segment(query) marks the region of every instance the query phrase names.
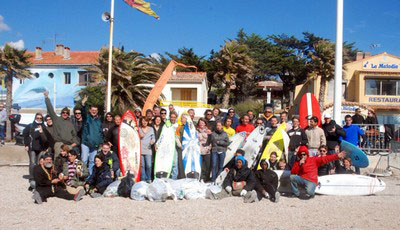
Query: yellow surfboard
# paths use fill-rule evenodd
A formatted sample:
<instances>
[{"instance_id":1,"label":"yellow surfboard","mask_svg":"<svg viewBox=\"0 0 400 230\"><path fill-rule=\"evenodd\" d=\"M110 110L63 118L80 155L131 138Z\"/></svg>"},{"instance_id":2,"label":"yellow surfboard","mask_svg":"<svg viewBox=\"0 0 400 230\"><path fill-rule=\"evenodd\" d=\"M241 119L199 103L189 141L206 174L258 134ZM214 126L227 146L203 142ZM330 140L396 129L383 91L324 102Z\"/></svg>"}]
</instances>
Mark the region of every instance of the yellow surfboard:
<instances>
[{"instance_id":1,"label":"yellow surfboard","mask_svg":"<svg viewBox=\"0 0 400 230\"><path fill-rule=\"evenodd\" d=\"M269 160L271 152L276 152L277 154L277 158L278 162L282 157L282 152L287 152L289 141L289 137L286 132L286 124L282 123L275 132L271 138L266 146L260 159L260 163L262 159L263 159ZM257 169L261 169L261 167L259 163Z\"/></svg>"}]
</instances>

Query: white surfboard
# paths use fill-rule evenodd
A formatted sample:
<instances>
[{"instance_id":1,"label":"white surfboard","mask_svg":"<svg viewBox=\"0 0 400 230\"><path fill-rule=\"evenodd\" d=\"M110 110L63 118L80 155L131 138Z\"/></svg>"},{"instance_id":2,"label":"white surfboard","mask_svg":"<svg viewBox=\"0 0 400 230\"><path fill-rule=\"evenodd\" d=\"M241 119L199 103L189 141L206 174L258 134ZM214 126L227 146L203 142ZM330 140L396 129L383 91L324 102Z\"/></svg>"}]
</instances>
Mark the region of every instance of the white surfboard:
<instances>
[{"instance_id":1,"label":"white surfboard","mask_svg":"<svg viewBox=\"0 0 400 230\"><path fill-rule=\"evenodd\" d=\"M245 158L247 162L248 167L251 167L256 159L262 145L263 141L263 139L266 133L266 129L262 126L259 126L253 130L251 134L247 137L246 141L242 149L245 151Z\"/></svg>"},{"instance_id":2,"label":"white surfboard","mask_svg":"<svg viewBox=\"0 0 400 230\"><path fill-rule=\"evenodd\" d=\"M175 129L168 120L167 120L162 128L162 131L158 140L156 144L157 149L155 159L155 165L154 174L155 178L169 178L174 162L176 154L175 137Z\"/></svg>"},{"instance_id":3,"label":"white surfboard","mask_svg":"<svg viewBox=\"0 0 400 230\"><path fill-rule=\"evenodd\" d=\"M221 186L222 186L223 182L228 174L229 172L229 170L228 169L224 169L217 177L215 183L216 185Z\"/></svg>"},{"instance_id":4,"label":"white surfboard","mask_svg":"<svg viewBox=\"0 0 400 230\"><path fill-rule=\"evenodd\" d=\"M187 122L184 129L182 140L182 150L183 148L182 154L183 162L186 176L192 178L200 179L201 172L200 153L200 144L197 133L196 129L192 120L187 115Z\"/></svg>"},{"instance_id":5,"label":"white surfboard","mask_svg":"<svg viewBox=\"0 0 400 230\"><path fill-rule=\"evenodd\" d=\"M366 176L358 175L341 174L332 175L322 176L318 178L318 185L315 192L318 194L328 195L347 196L354 196L371 195L384 190L386 185L381 179Z\"/></svg>"},{"instance_id":6,"label":"white surfboard","mask_svg":"<svg viewBox=\"0 0 400 230\"><path fill-rule=\"evenodd\" d=\"M230 144L227 148L227 149L223 165L226 166L226 165L234 156L236 152L243 144L246 138L246 132L240 132L229 138Z\"/></svg>"}]
</instances>

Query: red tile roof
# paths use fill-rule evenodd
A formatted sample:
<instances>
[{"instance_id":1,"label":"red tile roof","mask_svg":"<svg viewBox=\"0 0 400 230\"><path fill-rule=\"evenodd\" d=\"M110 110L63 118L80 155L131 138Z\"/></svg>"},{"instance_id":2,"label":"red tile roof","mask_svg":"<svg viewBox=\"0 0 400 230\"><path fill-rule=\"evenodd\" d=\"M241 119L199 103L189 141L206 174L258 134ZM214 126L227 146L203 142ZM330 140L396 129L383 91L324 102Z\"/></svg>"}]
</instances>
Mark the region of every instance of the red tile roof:
<instances>
[{"instance_id":1,"label":"red tile roof","mask_svg":"<svg viewBox=\"0 0 400 230\"><path fill-rule=\"evenodd\" d=\"M96 64L99 56L99 52L95 51L97 52L70 52L70 58L66 60L63 56L57 56L56 57L55 52L42 52L42 59L38 60L39 59L35 59L35 52L25 52L30 55L32 57L28 60L34 65L91 65Z\"/></svg>"},{"instance_id":2,"label":"red tile roof","mask_svg":"<svg viewBox=\"0 0 400 230\"><path fill-rule=\"evenodd\" d=\"M206 72L176 72L176 75L172 75L170 79L169 78L169 82L196 82L200 83L204 80L206 79Z\"/></svg>"}]
</instances>

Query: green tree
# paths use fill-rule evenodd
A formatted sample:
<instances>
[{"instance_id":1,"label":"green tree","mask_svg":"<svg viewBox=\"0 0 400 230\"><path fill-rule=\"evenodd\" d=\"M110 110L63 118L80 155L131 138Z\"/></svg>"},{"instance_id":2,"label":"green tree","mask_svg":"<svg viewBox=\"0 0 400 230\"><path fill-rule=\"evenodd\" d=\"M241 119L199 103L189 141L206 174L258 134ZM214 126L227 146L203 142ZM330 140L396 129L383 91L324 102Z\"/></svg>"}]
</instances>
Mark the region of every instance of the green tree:
<instances>
[{"instance_id":1,"label":"green tree","mask_svg":"<svg viewBox=\"0 0 400 230\"><path fill-rule=\"evenodd\" d=\"M178 49L178 54L173 54L166 52L167 56L169 56L171 59L183 64L188 65L192 65L197 67L198 71L203 72L205 71L205 57L207 56L200 56L196 54L193 50L193 48L188 49L188 48L183 47L183 48ZM177 71L184 72L193 71L189 69L177 67Z\"/></svg>"},{"instance_id":2,"label":"green tree","mask_svg":"<svg viewBox=\"0 0 400 230\"><path fill-rule=\"evenodd\" d=\"M114 111L122 113L129 109L132 109L136 107L143 107L146 99L152 89L151 85L157 81L161 74L161 69L151 58L147 58L142 54L133 51L126 53L119 49L114 48L113 53L112 80L112 86L111 90L112 94L111 103ZM99 81L103 83L105 88L107 83L108 69L108 49L102 49L100 53L99 59L93 70L95 78Z\"/></svg>"},{"instance_id":3,"label":"green tree","mask_svg":"<svg viewBox=\"0 0 400 230\"><path fill-rule=\"evenodd\" d=\"M212 61L215 63L216 69L215 77L221 79L224 85L224 90L222 103L225 108L228 106L231 93L232 89L236 89L237 86L243 85L247 80L247 82L252 80L253 73L254 69L254 62L249 55L247 46L240 44L235 40L227 42L215 56Z\"/></svg>"},{"instance_id":4,"label":"green tree","mask_svg":"<svg viewBox=\"0 0 400 230\"><path fill-rule=\"evenodd\" d=\"M97 106L99 110L99 114L102 115L105 108L105 102L106 88L102 85L97 85L93 86L88 86L79 91L79 93L80 99L76 102L77 106L75 107L81 108L81 101L83 97L83 96L87 95L88 99L86 103L87 107L89 107L93 105ZM115 110L115 107L111 108Z\"/></svg>"},{"instance_id":5,"label":"green tree","mask_svg":"<svg viewBox=\"0 0 400 230\"><path fill-rule=\"evenodd\" d=\"M12 101L12 93L13 79L16 78L22 80L28 79L32 77L31 75L32 73L28 69L31 65L29 61L30 56L26 54L26 49L19 50L10 46L6 44L3 49L0 49L0 78L5 78L6 85L7 89L6 110L8 115L12 114L11 113L13 99ZM6 133L7 140L11 140L11 126L10 122L7 122Z\"/></svg>"}]
</instances>

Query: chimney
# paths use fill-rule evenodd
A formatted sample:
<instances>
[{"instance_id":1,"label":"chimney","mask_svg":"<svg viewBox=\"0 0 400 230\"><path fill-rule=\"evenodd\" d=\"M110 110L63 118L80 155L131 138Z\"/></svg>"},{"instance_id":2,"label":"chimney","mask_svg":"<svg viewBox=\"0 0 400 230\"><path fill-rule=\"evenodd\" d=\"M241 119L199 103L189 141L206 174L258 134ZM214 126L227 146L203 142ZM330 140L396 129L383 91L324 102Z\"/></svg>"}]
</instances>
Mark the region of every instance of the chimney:
<instances>
[{"instance_id":1,"label":"chimney","mask_svg":"<svg viewBox=\"0 0 400 230\"><path fill-rule=\"evenodd\" d=\"M364 59L364 53L362 52L357 52L356 61Z\"/></svg>"},{"instance_id":2,"label":"chimney","mask_svg":"<svg viewBox=\"0 0 400 230\"><path fill-rule=\"evenodd\" d=\"M42 48L40 47L36 47L35 52L35 59L37 60L41 60L42 58Z\"/></svg>"},{"instance_id":3,"label":"chimney","mask_svg":"<svg viewBox=\"0 0 400 230\"><path fill-rule=\"evenodd\" d=\"M63 54L64 49L64 45L60 44L58 44L56 45L55 54L57 56L62 56Z\"/></svg>"},{"instance_id":4,"label":"chimney","mask_svg":"<svg viewBox=\"0 0 400 230\"><path fill-rule=\"evenodd\" d=\"M69 60L70 58L70 48L69 47L65 47L63 52L63 56L64 60Z\"/></svg>"}]
</instances>

